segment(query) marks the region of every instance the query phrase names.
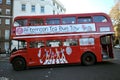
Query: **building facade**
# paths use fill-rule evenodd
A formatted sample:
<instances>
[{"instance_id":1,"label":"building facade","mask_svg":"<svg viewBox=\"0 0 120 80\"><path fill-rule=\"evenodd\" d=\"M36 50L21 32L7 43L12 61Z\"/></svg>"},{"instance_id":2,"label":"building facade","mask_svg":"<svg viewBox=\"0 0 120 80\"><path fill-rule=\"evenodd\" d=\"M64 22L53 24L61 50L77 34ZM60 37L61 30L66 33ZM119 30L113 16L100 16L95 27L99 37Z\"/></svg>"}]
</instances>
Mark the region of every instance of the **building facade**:
<instances>
[{"instance_id":1,"label":"building facade","mask_svg":"<svg viewBox=\"0 0 120 80\"><path fill-rule=\"evenodd\" d=\"M120 2L120 0L114 0L115 4L119 2Z\"/></svg>"},{"instance_id":2,"label":"building facade","mask_svg":"<svg viewBox=\"0 0 120 80\"><path fill-rule=\"evenodd\" d=\"M15 18L17 16L24 16L28 15L26 16L35 15L45 15L54 14L52 15L57 14L64 14L66 10L63 4L58 0L14 0L13 3L13 18ZM18 42L17 41L13 41L12 39L11 45L12 43L11 50L15 47L18 49Z\"/></svg>"},{"instance_id":3,"label":"building facade","mask_svg":"<svg viewBox=\"0 0 120 80\"><path fill-rule=\"evenodd\" d=\"M10 46L10 30L12 22L12 8L13 2L12 1L14 0L0 0L0 47L2 52L7 51L9 50Z\"/></svg>"},{"instance_id":4,"label":"building facade","mask_svg":"<svg viewBox=\"0 0 120 80\"><path fill-rule=\"evenodd\" d=\"M11 42L10 37L10 31L11 27L14 17L18 16L33 15L38 15L53 14L61 14L65 13L66 10L63 5L59 0L0 0L0 49L3 51L9 51L7 50L11 49L11 44L14 42Z\"/></svg>"},{"instance_id":5,"label":"building facade","mask_svg":"<svg viewBox=\"0 0 120 80\"><path fill-rule=\"evenodd\" d=\"M13 7L13 17L19 16L22 15L20 16L25 15L23 16L28 15L38 15L53 14L61 14L65 13L66 10L61 2L57 0L14 0Z\"/></svg>"}]
</instances>

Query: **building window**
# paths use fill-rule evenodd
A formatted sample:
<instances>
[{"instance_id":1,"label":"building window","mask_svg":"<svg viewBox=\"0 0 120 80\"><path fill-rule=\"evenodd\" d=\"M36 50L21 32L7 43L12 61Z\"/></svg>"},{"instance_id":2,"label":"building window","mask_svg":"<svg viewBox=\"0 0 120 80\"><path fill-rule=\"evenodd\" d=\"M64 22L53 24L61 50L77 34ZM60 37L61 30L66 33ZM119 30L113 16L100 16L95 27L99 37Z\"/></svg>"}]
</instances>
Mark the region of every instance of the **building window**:
<instances>
[{"instance_id":1,"label":"building window","mask_svg":"<svg viewBox=\"0 0 120 80\"><path fill-rule=\"evenodd\" d=\"M6 25L10 25L10 19L6 19L5 22Z\"/></svg>"},{"instance_id":2,"label":"building window","mask_svg":"<svg viewBox=\"0 0 120 80\"><path fill-rule=\"evenodd\" d=\"M5 30L5 39L8 40L10 36L9 33L10 35L10 30Z\"/></svg>"},{"instance_id":3,"label":"building window","mask_svg":"<svg viewBox=\"0 0 120 80\"><path fill-rule=\"evenodd\" d=\"M0 4L2 4L2 0L0 0Z\"/></svg>"},{"instance_id":4,"label":"building window","mask_svg":"<svg viewBox=\"0 0 120 80\"><path fill-rule=\"evenodd\" d=\"M31 8L31 12L35 12L35 5L32 5Z\"/></svg>"},{"instance_id":5,"label":"building window","mask_svg":"<svg viewBox=\"0 0 120 80\"><path fill-rule=\"evenodd\" d=\"M57 9L59 9L59 6L57 4Z\"/></svg>"},{"instance_id":6,"label":"building window","mask_svg":"<svg viewBox=\"0 0 120 80\"><path fill-rule=\"evenodd\" d=\"M0 25L1 23L1 18L0 20Z\"/></svg>"},{"instance_id":7,"label":"building window","mask_svg":"<svg viewBox=\"0 0 120 80\"><path fill-rule=\"evenodd\" d=\"M53 14L55 14L55 10L53 10Z\"/></svg>"},{"instance_id":8,"label":"building window","mask_svg":"<svg viewBox=\"0 0 120 80\"><path fill-rule=\"evenodd\" d=\"M55 2L53 2L53 6L55 6Z\"/></svg>"},{"instance_id":9,"label":"building window","mask_svg":"<svg viewBox=\"0 0 120 80\"><path fill-rule=\"evenodd\" d=\"M9 50L9 42L5 42L5 48L4 46L5 50L6 51L8 52Z\"/></svg>"},{"instance_id":10,"label":"building window","mask_svg":"<svg viewBox=\"0 0 120 80\"><path fill-rule=\"evenodd\" d=\"M6 0L6 4L10 5L11 4L11 0Z\"/></svg>"},{"instance_id":11,"label":"building window","mask_svg":"<svg viewBox=\"0 0 120 80\"><path fill-rule=\"evenodd\" d=\"M0 39L1 37L1 29L0 31Z\"/></svg>"},{"instance_id":12,"label":"building window","mask_svg":"<svg viewBox=\"0 0 120 80\"><path fill-rule=\"evenodd\" d=\"M24 11L26 11L26 5L24 4L21 5L21 10Z\"/></svg>"},{"instance_id":13,"label":"building window","mask_svg":"<svg viewBox=\"0 0 120 80\"><path fill-rule=\"evenodd\" d=\"M2 13L2 9L0 7L0 16Z\"/></svg>"},{"instance_id":14,"label":"building window","mask_svg":"<svg viewBox=\"0 0 120 80\"><path fill-rule=\"evenodd\" d=\"M43 6L41 6L41 13L44 13L45 11L45 7Z\"/></svg>"},{"instance_id":15,"label":"building window","mask_svg":"<svg viewBox=\"0 0 120 80\"><path fill-rule=\"evenodd\" d=\"M61 8L61 13L63 11Z\"/></svg>"},{"instance_id":16,"label":"building window","mask_svg":"<svg viewBox=\"0 0 120 80\"><path fill-rule=\"evenodd\" d=\"M10 9L6 9L6 14L10 14Z\"/></svg>"}]
</instances>

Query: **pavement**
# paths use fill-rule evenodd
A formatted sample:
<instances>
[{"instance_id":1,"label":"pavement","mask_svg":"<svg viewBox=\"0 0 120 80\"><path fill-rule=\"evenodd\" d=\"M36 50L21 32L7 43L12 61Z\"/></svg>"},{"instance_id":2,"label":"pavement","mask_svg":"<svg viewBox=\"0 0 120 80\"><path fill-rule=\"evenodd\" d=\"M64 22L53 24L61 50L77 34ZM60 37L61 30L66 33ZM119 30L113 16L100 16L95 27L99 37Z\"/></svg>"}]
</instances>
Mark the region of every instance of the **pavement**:
<instances>
[{"instance_id":1,"label":"pavement","mask_svg":"<svg viewBox=\"0 0 120 80\"><path fill-rule=\"evenodd\" d=\"M0 54L0 61L2 61L9 60L10 54Z\"/></svg>"}]
</instances>

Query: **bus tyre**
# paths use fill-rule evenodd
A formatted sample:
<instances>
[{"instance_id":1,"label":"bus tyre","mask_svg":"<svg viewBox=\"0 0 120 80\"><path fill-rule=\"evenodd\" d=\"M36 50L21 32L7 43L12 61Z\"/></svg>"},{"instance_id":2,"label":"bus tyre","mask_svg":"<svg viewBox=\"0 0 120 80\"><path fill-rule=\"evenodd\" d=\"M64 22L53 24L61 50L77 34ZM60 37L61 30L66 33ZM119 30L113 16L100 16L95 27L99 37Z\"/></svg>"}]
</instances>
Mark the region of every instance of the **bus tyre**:
<instances>
[{"instance_id":1,"label":"bus tyre","mask_svg":"<svg viewBox=\"0 0 120 80\"><path fill-rule=\"evenodd\" d=\"M82 57L82 64L87 66L95 64L96 60L95 56L93 54L88 52L89 53L85 53Z\"/></svg>"},{"instance_id":2,"label":"bus tyre","mask_svg":"<svg viewBox=\"0 0 120 80\"><path fill-rule=\"evenodd\" d=\"M26 68L26 64L24 59L22 58L15 58L12 62L13 69L17 71L24 70Z\"/></svg>"}]
</instances>

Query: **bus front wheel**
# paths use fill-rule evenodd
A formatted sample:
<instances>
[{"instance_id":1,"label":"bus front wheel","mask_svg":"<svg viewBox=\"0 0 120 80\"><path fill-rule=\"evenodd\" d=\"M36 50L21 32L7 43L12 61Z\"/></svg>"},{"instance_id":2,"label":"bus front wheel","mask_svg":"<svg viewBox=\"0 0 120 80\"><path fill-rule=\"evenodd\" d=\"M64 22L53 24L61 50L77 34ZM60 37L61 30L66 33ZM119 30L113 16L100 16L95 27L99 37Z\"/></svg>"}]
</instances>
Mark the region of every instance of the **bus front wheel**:
<instances>
[{"instance_id":1,"label":"bus front wheel","mask_svg":"<svg viewBox=\"0 0 120 80\"><path fill-rule=\"evenodd\" d=\"M89 52L88 52L84 54L81 59L82 63L82 64L87 66L95 64L96 60L95 56L91 53Z\"/></svg>"},{"instance_id":2,"label":"bus front wheel","mask_svg":"<svg viewBox=\"0 0 120 80\"><path fill-rule=\"evenodd\" d=\"M24 70L26 68L26 64L24 59L22 58L18 58L20 57L16 58L12 61L12 63L13 69L17 71Z\"/></svg>"}]
</instances>

